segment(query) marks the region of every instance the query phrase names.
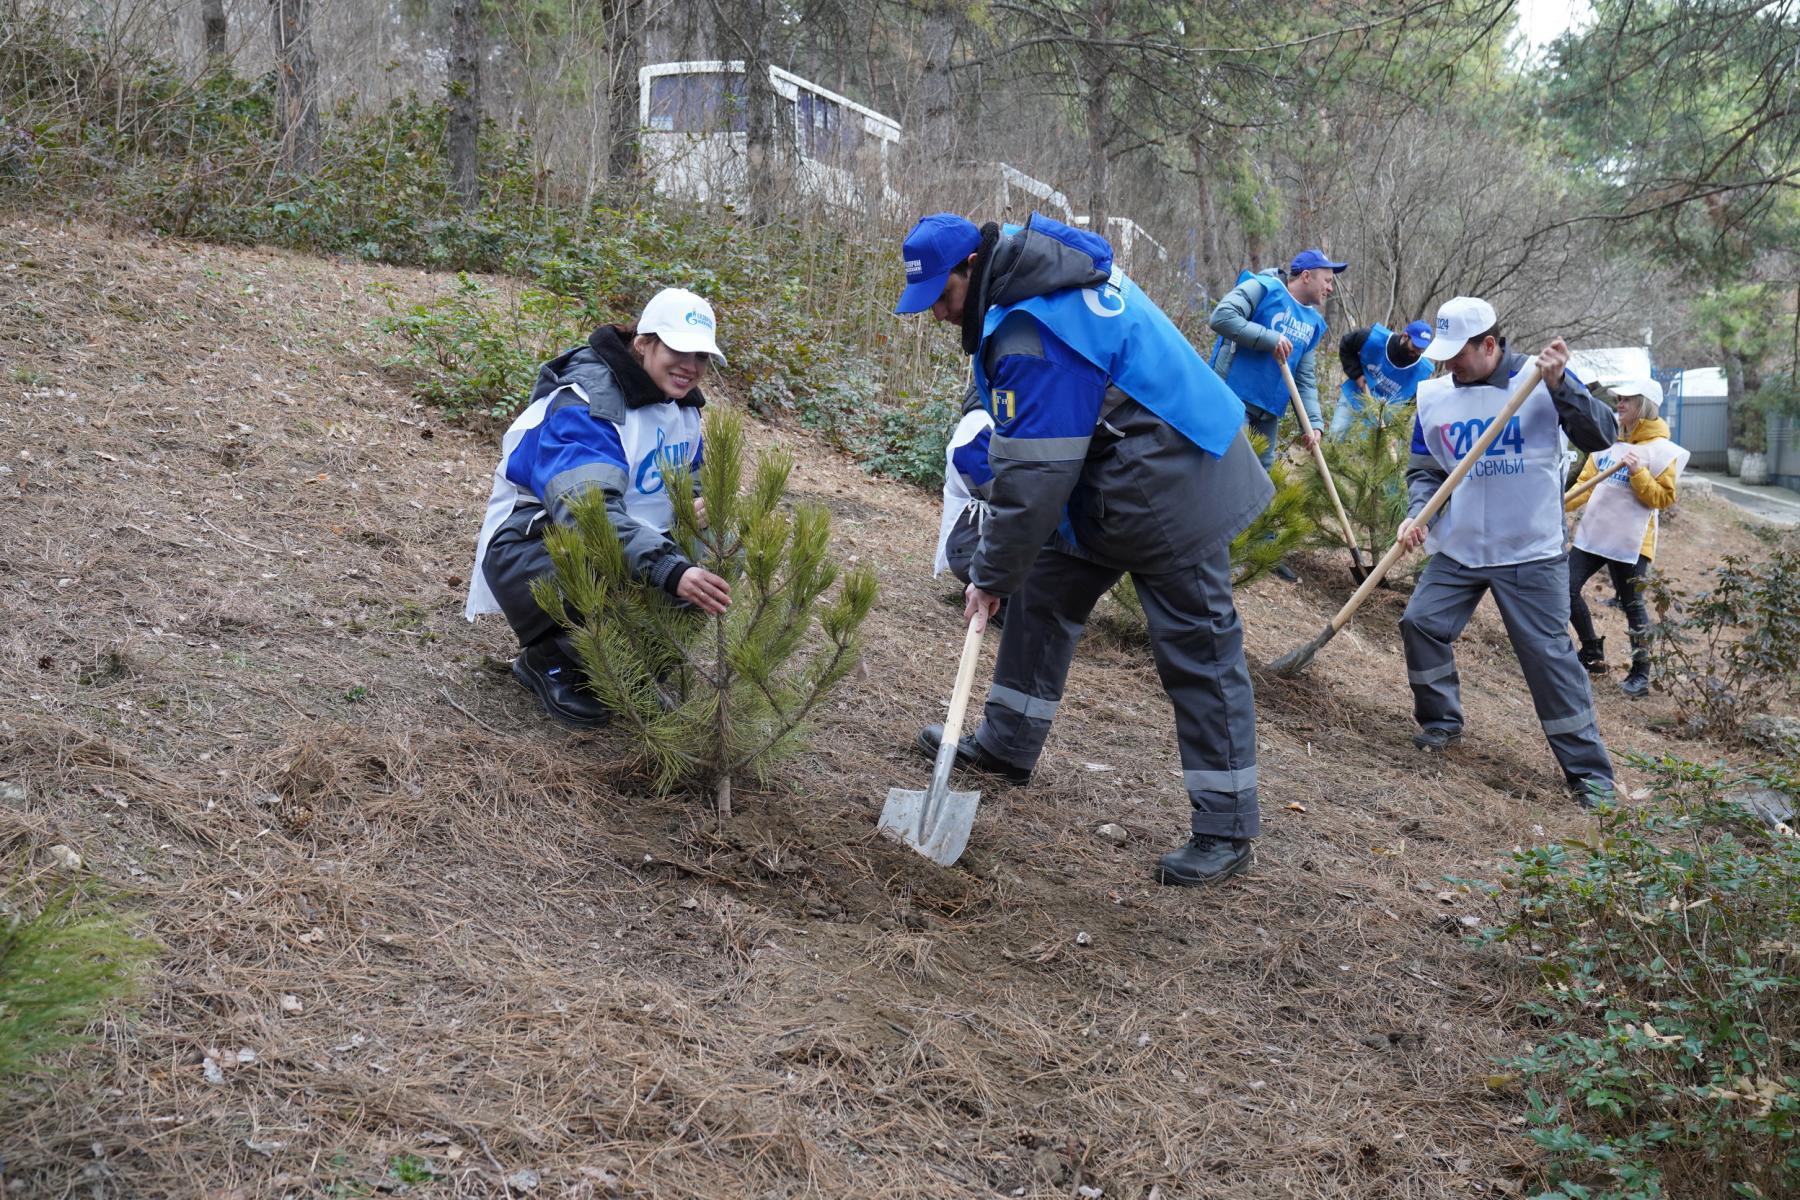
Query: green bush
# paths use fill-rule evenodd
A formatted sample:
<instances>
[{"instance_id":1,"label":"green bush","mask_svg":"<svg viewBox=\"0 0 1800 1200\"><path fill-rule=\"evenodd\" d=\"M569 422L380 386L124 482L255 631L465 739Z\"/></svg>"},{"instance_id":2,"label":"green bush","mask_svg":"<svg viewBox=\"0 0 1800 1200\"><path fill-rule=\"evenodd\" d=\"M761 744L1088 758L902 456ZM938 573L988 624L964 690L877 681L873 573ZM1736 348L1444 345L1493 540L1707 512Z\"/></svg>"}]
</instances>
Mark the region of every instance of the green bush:
<instances>
[{"instance_id":1,"label":"green bush","mask_svg":"<svg viewBox=\"0 0 1800 1200\"><path fill-rule=\"evenodd\" d=\"M401 340L407 349L388 363L405 369L415 377L414 394L455 414L476 413L508 420L526 405L539 365L585 338L587 331L576 315L580 305L567 298L533 288L524 289L510 305L496 291L461 273L452 292L428 302L400 307L389 290L385 294L395 315L383 321L381 326Z\"/></svg>"},{"instance_id":2,"label":"green bush","mask_svg":"<svg viewBox=\"0 0 1800 1200\"><path fill-rule=\"evenodd\" d=\"M1721 768L1638 760L1653 775L1655 799L1641 808L1603 808L1594 838L1515 851L1498 899L1506 922L1484 938L1506 948L1535 981L1536 995L1525 1011L1541 1031L1537 1046L1503 1064L1526 1088L1528 1134L1546 1153L1543 1197L1577 1200L1644 1200L1667 1196L1773 1197L1800 1194L1800 1083L1794 1063L1800 1048L1800 840L1770 831L1743 809L1720 800L1732 778ZM1765 770L1760 781L1794 793L1793 777Z\"/></svg>"},{"instance_id":3,"label":"green bush","mask_svg":"<svg viewBox=\"0 0 1800 1200\"><path fill-rule=\"evenodd\" d=\"M15 867L12 882L0 890L0 1080L27 1071L47 1055L77 1042L106 1006L129 997L143 965L155 955L159 947L136 932L131 923L111 910L105 898L91 885L63 884L38 897Z\"/></svg>"},{"instance_id":4,"label":"green bush","mask_svg":"<svg viewBox=\"0 0 1800 1200\"><path fill-rule=\"evenodd\" d=\"M1690 729L1730 742L1741 741L1745 721L1800 690L1800 547L1792 542L1774 546L1767 562L1730 554L1712 571L1711 587L1692 594L1655 575L1646 584L1656 614L1652 644L1655 686L1673 697Z\"/></svg>"}]
</instances>

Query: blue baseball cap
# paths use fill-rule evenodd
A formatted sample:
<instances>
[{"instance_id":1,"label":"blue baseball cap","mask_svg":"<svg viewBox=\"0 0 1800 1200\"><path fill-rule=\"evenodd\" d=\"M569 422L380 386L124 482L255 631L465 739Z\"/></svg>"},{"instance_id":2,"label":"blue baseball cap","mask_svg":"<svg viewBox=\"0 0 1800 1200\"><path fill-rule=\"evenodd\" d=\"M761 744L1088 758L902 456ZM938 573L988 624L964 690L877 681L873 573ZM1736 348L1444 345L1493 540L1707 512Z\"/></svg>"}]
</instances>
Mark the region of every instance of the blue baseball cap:
<instances>
[{"instance_id":1,"label":"blue baseball cap","mask_svg":"<svg viewBox=\"0 0 1800 1200\"><path fill-rule=\"evenodd\" d=\"M951 271L980 247L980 232L976 225L962 216L952 213L937 213L920 218L902 243L907 284L895 307L896 314L916 313L931 308L942 294Z\"/></svg>"},{"instance_id":2,"label":"blue baseball cap","mask_svg":"<svg viewBox=\"0 0 1800 1200\"><path fill-rule=\"evenodd\" d=\"M1348 263L1331 261L1319 249L1306 249L1297 254L1290 265L1289 272L1292 276L1306 270L1323 268L1330 269L1334 274L1345 270Z\"/></svg>"},{"instance_id":3,"label":"blue baseball cap","mask_svg":"<svg viewBox=\"0 0 1800 1200\"><path fill-rule=\"evenodd\" d=\"M1431 343L1433 336L1432 326L1426 321L1422 319L1408 323L1402 331L1415 348L1422 350Z\"/></svg>"}]
</instances>

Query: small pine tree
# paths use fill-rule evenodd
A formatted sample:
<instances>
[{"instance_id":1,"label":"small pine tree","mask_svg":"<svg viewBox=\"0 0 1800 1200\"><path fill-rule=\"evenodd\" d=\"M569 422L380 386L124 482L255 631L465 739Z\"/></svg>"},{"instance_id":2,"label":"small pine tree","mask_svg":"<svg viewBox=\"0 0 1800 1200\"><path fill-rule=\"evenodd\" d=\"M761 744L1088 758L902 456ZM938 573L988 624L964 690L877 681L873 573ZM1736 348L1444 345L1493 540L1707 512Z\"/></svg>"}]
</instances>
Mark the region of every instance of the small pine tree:
<instances>
[{"instance_id":1,"label":"small pine tree","mask_svg":"<svg viewBox=\"0 0 1800 1200\"><path fill-rule=\"evenodd\" d=\"M1366 398L1362 416L1342 438L1323 443L1325 459L1366 564L1373 566L1392 546L1399 526L1406 517L1409 505L1405 476L1413 409L1410 404L1392 404ZM1322 478L1315 471L1307 484L1306 507L1315 526L1312 543L1323 548L1342 548L1343 534Z\"/></svg>"},{"instance_id":2,"label":"small pine tree","mask_svg":"<svg viewBox=\"0 0 1800 1200\"><path fill-rule=\"evenodd\" d=\"M1306 485L1294 479L1292 468L1283 456L1277 454L1268 473L1276 491L1268 506L1231 542L1230 551L1234 587L1244 586L1270 570L1314 533L1314 519L1309 513ZM1260 435L1248 433L1253 450L1260 455L1268 443Z\"/></svg>"},{"instance_id":3,"label":"small pine tree","mask_svg":"<svg viewBox=\"0 0 1800 1200\"><path fill-rule=\"evenodd\" d=\"M860 630L877 597L877 580L866 565L847 571L834 599L824 599L840 572L829 556L830 515L817 504L780 509L793 463L785 451L763 451L747 488L744 477L744 426L740 415L714 408L704 424L705 454L698 481L680 468L664 471L676 519L670 536L691 562L724 578L733 590L731 606L717 617L704 613L630 577L621 543L597 491L573 504L574 525L554 528L545 537L555 571L533 585L536 601L568 631L594 692L631 735L662 792L688 782L711 787L721 822L729 818L733 780L748 772L763 780L769 765L801 748L810 715L861 658ZM697 493L705 496L705 521L696 510Z\"/></svg>"},{"instance_id":4,"label":"small pine tree","mask_svg":"<svg viewBox=\"0 0 1800 1200\"><path fill-rule=\"evenodd\" d=\"M109 909L94 887L83 884L62 885L34 904L16 872L14 882L0 891L0 1080L24 1072L46 1055L77 1042L107 1004L124 999L134 990L141 969L160 949L152 940L138 935L127 921Z\"/></svg>"}]
</instances>

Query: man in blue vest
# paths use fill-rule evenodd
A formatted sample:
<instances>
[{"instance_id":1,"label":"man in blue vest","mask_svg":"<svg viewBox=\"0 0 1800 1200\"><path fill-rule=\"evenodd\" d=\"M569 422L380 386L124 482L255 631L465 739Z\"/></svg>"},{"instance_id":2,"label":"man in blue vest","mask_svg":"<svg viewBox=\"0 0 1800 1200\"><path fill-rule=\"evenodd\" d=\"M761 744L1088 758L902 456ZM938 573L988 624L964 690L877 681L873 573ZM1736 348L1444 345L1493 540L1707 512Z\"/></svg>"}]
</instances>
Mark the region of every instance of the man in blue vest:
<instances>
[{"instance_id":1,"label":"man in blue vest","mask_svg":"<svg viewBox=\"0 0 1800 1200\"><path fill-rule=\"evenodd\" d=\"M1293 374L1310 427L1298 440L1309 451L1324 431L1316 383L1315 352L1327 328L1320 308L1335 290L1335 278L1348 264L1330 260L1318 249L1307 249L1293 258L1285 284L1277 272L1241 273L1235 288L1215 307L1208 324L1219 335L1213 350L1212 366L1245 405L1249 429L1265 440L1259 459L1266 471L1274 462L1282 418L1292 405L1279 365L1285 360ZM1282 562L1272 572L1292 583L1298 576Z\"/></svg>"},{"instance_id":2,"label":"man in blue vest","mask_svg":"<svg viewBox=\"0 0 1800 1200\"><path fill-rule=\"evenodd\" d=\"M1229 543L1269 502L1274 491L1242 432L1243 406L1155 304L1118 268L1103 237L1033 214L1024 227L976 226L953 213L927 216L903 243L908 283L895 311L922 312L959 327L994 425L989 441L989 512L969 564L965 618L985 620L1011 598L981 727L958 743L956 763L1020 784L1028 782L1047 739L1078 640L1093 606L1127 571L1143 604L1160 678L1172 704L1192 832L1187 844L1159 858L1154 875L1162 883L1195 886L1218 883L1246 867L1259 828L1254 703L1231 586ZM926 726L918 748L935 757L943 727Z\"/></svg>"},{"instance_id":3,"label":"man in blue vest","mask_svg":"<svg viewBox=\"0 0 1800 1200\"><path fill-rule=\"evenodd\" d=\"M1215 307L1208 324L1219 335L1211 363L1246 406L1249 428L1267 440L1261 459L1266 470L1274 461L1281 419L1291 406L1278 363L1285 360L1295 378L1312 430L1312 440L1301 439L1308 450L1323 428L1316 386L1315 353L1327 327L1320 308L1335 291L1335 278L1348 264L1330 260L1318 249L1307 249L1293 258L1285 284L1274 270L1264 273L1243 272L1233 290Z\"/></svg>"},{"instance_id":4,"label":"man in blue vest","mask_svg":"<svg viewBox=\"0 0 1800 1200\"><path fill-rule=\"evenodd\" d=\"M1362 415L1365 394L1383 405L1403 405L1411 402L1420 383L1432 376L1433 363L1421 355L1432 339L1431 324L1417 319L1395 333L1379 323L1347 333L1339 342L1339 357L1345 376L1327 435L1331 439L1341 438Z\"/></svg>"}]
</instances>

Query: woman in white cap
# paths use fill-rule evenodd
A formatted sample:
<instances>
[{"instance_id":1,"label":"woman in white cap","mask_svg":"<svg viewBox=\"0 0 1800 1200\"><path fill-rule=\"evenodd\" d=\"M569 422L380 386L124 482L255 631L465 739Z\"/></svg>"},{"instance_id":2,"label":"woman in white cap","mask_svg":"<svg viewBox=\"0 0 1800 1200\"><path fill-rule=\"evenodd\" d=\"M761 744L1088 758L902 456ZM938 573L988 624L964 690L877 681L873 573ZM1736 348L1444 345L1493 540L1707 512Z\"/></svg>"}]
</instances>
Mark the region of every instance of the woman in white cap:
<instances>
[{"instance_id":1,"label":"woman in white cap","mask_svg":"<svg viewBox=\"0 0 1800 1200\"><path fill-rule=\"evenodd\" d=\"M550 718L573 729L605 725L610 715L586 687L579 662L561 628L534 600L530 583L552 570L543 537L549 523L572 524L571 501L598 488L634 576L707 613L723 612L731 600L725 580L689 562L668 535L674 512L664 484L664 471L702 464L700 382L711 362L725 362L716 340L716 322L709 302L688 290L664 289L653 296L634 325L602 325L583 343L541 366L526 409L507 430L476 552L465 616L472 621L484 613L503 613L522 646L511 673L537 697Z\"/></svg>"},{"instance_id":2,"label":"woman in white cap","mask_svg":"<svg viewBox=\"0 0 1800 1200\"><path fill-rule=\"evenodd\" d=\"M1631 669L1620 686L1629 697L1640 698L1650 689L1649 622L1639 584L1649 571L1656 548L1659 512L1674 503L1678 478L1690 453L1670 440L1668 424L1660 418L1662 387L1655 380L1623 381L1612 388L1622 441L1589 457L1576 482L1583 482L1604 471L1612 475L1592 491L1565 505L1571 512L1585 507L1569 556L1570 620L1581 642L1578 658L1591 675L1607 672L1604 648L1582 594L1583 586L1602 566L1606 567L1627 620L1632 652Z\"/></svg>"}]
</instances>

